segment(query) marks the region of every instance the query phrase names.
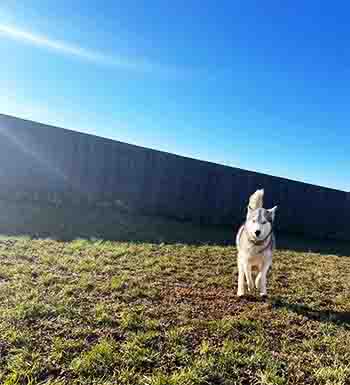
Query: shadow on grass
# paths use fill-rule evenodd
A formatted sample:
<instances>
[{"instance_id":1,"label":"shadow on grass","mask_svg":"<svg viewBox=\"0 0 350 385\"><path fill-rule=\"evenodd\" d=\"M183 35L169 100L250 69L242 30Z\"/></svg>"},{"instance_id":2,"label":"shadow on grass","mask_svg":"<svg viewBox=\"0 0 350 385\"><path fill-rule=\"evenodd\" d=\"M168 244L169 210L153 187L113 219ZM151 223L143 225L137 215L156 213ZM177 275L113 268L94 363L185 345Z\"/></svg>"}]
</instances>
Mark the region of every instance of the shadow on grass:
<instances>
[{"instance_id":1,"label":"shadow on grass","mask_svg":"<svg viewBox=\"0 0 350 385\"><path fill-rule=\"evenodd\" d=\"M341 324L350 325L350 312L344 311L345 312L340 312L329 310L324 310L314 309L310 307L303 304L295 303L289 303L281 299L276 299L272 301L272 307L279 309L286 309L297 314L302 315L310 320L314 320L322 322L332 322L337 324Z\"/></svg>"},{"instance_id":2,"label":"shadow on grass","mask_svg":"<svg viewBox=\"0 0 350 385\"><path fill-rule=\"evenodd\" d=\"M23 235L67 241L79 238L140 242L165 243L180 243L194 245L205 244L234 246L235 236L239 226L217 226L201 225L169 219L136 214L118 208L96 207L83 207L75 206L60 208L48 205L44 206L30 202L10 202L0 201L0 233L8 235ZM294 236L287 236L283 234L277 234L277 248L281 250L289 250L301 252L313 252L323 254L331 254L341 256L350 256L350 244L345 242L326 240L312 240Z\"/></svg>"}]
</instances>

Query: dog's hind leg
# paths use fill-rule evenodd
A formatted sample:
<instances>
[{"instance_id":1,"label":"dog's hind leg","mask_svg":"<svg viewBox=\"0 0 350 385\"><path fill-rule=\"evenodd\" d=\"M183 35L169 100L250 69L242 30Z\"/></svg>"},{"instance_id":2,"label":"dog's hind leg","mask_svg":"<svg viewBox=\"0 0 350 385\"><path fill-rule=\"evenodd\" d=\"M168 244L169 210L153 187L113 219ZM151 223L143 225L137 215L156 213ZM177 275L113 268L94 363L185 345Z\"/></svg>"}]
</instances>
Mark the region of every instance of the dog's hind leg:
<instances>
[{"instance_id":1,"label":"dog's hind leg","mask_svg":"<svg viewBox=\"0 0 350 385\"><path fill-rule=\"evenodd\" d=\"M258 273L255 280L255 286L257 290L259 290L261 286L262 271L264 266L263 263L260 263L258 266Z\"/></svg>"},{"instance_id":2,"label":"dog's hind leg","mask_svg":"<svg viewBox=\"0 0 350 385\"><path fill-rule=\"evenodd\" d=\"M255 280L255 286L258 291L260 289L261 281L262 274L261 271L259 271Z\"/></svg>"},{"instance_id":3,"label":"dog's hind leg","mask_svg":"<svg viewBox=\"0 0 350 385\"><path fill-rule=\"evenodd\" d=\"M249 264L245 264L244 267L244 272L246 279L249 293L250 292L252 292L254 288L254 284L252 276L252 270L250 265Z\"/></svg>"}]
</instances>

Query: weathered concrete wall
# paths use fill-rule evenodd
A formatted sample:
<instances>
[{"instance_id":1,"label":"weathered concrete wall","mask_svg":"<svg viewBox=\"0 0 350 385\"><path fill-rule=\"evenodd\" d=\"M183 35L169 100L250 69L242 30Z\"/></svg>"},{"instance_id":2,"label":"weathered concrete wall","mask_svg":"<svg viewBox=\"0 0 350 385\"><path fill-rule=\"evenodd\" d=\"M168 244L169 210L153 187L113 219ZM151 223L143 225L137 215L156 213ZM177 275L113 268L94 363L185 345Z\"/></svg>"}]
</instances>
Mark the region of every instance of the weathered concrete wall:
<instances>
[{"instance_id":1,"label":"weathered concrete wall","mask_svg":"<svg viewBox=\"0 0 350 385\"><path fill-rule=\"evenodd\" d=\"M243 220L248 197L256 188L265 187L266 207L278 204L280 208L278 215L278 226L280 230L308 235L335 238L350 239L350 229L346 226L350 218L350 197L349 193L243 170L191 159L45 125L6 116L0 114L0 199L25 199L55 202L62 205L65 200L72 202L89 202L107 205L124 203L133 210L139 210L146 213L211 224L232 224L236 226Z\"/></svg>"}]
</instances>

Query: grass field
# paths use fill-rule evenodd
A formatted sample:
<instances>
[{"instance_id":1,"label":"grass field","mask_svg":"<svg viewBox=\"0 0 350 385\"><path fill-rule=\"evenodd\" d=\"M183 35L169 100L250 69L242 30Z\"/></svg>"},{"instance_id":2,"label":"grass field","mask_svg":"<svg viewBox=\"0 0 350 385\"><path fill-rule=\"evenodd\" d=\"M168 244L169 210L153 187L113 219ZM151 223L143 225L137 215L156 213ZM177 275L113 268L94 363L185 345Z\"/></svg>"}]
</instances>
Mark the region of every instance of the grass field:
<instances>
[{"instance_id":1,"label":"grass field","mask_svg":"<svg viewBox=\"0 0 350 385\"><path fill-rule=\"evenodd\" d=\"M256 296L239 301L236 297L236 250L231 246L131 243L94 240L57 241L4 236L0 241L0 383L5 385L24 384L145 384L151 385L230 384L350 384L350 258L345 256L307 253L285 250L276 252L272 271L269 277L269 298L263 302Z\"/></svg>"}]
</instances>

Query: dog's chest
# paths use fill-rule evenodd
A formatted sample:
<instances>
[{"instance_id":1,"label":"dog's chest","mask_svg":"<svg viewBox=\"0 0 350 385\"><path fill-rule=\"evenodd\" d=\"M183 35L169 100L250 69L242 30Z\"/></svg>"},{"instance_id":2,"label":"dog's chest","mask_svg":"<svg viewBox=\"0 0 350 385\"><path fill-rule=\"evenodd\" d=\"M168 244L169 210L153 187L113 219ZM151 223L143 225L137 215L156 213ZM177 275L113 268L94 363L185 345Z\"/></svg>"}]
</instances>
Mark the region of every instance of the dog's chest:
<instances>
[{"instance_id":1,"label":"dog's chest","mask_svg":"<svg viewBox=\"0 0 350 385\"><path fill-rule=\"evenodd\" d=\"M243 245L241 245L239 254L239 258L249 265L254 266L259 266L265 264L268 260L272 258L272 244L271 242L266 245L254 245L248 242L247 243L243 242Z\"/></svg>"},{"instance_id":2,"label":"dog's chest","mask_svg":"<svg viewBox=\"0 0 350 385\"><path fill-rule=\"evenodd\" d=\"M253 247L249 250L247 250L243 253L243 257L246 261L248 263L251 265L259 265L263 264L266 258L266 256L264 252L259 252L259 250L258 249Z\"/></svg>"}]
</instances>

